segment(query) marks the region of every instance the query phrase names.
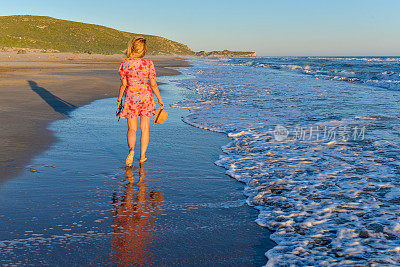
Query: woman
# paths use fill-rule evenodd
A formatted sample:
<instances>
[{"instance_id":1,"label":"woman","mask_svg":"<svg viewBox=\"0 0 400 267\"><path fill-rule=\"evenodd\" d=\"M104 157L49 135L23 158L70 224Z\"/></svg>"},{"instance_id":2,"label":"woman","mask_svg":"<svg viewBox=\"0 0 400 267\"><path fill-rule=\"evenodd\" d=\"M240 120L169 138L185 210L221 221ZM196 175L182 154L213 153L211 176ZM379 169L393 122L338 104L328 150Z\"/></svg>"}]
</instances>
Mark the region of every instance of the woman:
<instances>
[{"instance_id":1,"label":"woman","mask_svg":"<svg viewBox=\"0 0 400 267\"><path fill-rule=\"evenodd\" d=\"M152 61L143 59L147 50L146 39L142 37L136 37L131 42L126 53L126 58L122 62L119 69L119 73L121 77L121 84L118 99L118 108L120 107L122 99L125 93L125 98L123 111L118 116L122 118L127 118L128 126L127 138L129 149L129 153L126 159L126 165L131 166L133 162L137 125L137 117L140 116L141 144L141 150L140 163L144 163L147 159L145 155L148 146L149 138L150 117L155 115L156 107L153 98L153 91L156 96L160 106L164 106L156 81L156 73ZM148 80L150 80L150 88Z\"/></svg>"}]
</instances>

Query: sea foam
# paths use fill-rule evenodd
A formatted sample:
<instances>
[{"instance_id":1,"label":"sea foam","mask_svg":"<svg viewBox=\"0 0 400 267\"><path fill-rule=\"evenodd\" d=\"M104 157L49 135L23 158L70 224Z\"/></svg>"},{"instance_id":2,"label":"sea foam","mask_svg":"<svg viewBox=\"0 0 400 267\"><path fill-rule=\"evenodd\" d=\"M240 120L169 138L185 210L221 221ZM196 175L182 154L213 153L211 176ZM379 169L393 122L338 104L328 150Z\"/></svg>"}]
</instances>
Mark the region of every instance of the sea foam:
<instances>
[{"instance_id":1,"label":"sea foam","mask_svg":"<svg viewBox=\"0 0 400 267\"><path fill-rule=\"evenodd\" d=\"M249 68L248 63L234 64L216 59L193 59L193 67L184 71L192 77L178 82L196 93L196 97L175 103L174 107L188 108L191 112L182 120L194 126L227 134L231 141L222 148L224 154L214 163L227 169L226 173L245 184L246 203L259 210L257 223L274 231L271 237L278 245L266 253L269 266L296 265L400 265L400 212L398 208L400 201L399 119L398 115L400 92L333 81L314 79L308 75L274 70L270 68ZM314 129L318 126L320 130L328 127L342 129L342 133L329 140L305 134L302 138L293 138L294 129ZM366 129L365 136L344 138L344 129ZM291 133L284 139L275 138L277 125ZM344 57L341 61L352 61ZM361 62L372 62L368 59Z\"/></svg>"}]
</instances>

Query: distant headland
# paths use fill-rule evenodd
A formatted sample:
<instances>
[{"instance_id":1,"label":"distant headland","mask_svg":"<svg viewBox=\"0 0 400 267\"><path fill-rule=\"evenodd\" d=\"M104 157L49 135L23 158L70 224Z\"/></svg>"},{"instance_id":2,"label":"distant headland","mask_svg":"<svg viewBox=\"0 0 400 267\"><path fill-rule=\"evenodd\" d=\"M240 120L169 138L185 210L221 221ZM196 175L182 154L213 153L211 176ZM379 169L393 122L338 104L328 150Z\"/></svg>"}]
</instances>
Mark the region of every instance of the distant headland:
<instances>
[{"instance_id":1,"label":"distant headland","mask_svg":"<svg viewBox=\"0 0 400 267\"><path fill-rule=\"evenodd\" d=\"M257 57L256 52L248 51L237 51L224 50L220 51L215 51L207 52L203 51L197 52L195 54L196 56L215 57Z\"/></svg>"},{"instance_id":2,"label":"distant headland","mask_svg":"<svg viewBox=\"0 0 400 267\"><path fill-rule=\"evenodd\" d=\"M120 54L125 50L129 41L134 37L139 35L145 37L148 41L148 55L171 55L194 56L255 56L255 52L227 51L229 50L206 52L202 51L196 52L189 48L187 45L164 38L159 36L126 32L99 25L78 22L58 19L46 16L22 15L16 15L12 16L0 16L0 51L10 52L14 51L22 53L31 52L66 52L96 54Z\"/></svg>"}]
</instances>

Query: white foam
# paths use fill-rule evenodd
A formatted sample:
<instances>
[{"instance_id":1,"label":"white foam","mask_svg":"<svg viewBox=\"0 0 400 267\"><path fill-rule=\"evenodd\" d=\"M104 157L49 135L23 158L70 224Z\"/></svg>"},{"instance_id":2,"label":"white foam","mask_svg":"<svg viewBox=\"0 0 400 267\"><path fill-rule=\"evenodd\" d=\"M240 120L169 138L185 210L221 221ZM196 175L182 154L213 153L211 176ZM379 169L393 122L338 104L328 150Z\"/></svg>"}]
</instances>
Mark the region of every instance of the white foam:
<instances>
[{"instance_id":1,"label":"white foam","mask_svg":"<svg viewBox=\"0 0 400 267\"><path fill-rule=\"evenodd\" d=\"M183 120L197 127L226 133L231 141L221 148L224 153L215 164L227 169L226 173L245 184L246 202L259 210L257 223L274 231L271 237L278 245L267 252L268 266L291 265L387 265L400 264L400 229L399 194L400 190L399 173L400 162L399 153L398 115L400 94L392 91L377 90L372 92L367 87L324 80L316 80L309 76L286 73L263 68L252 68L201 59L194 61L194 67L187 70L194 78L183 81L183 85L196 93L197 98L179 102L179 106L190 107L190 113ZM304 127L329 126L365 126L367 130L365 140L274 140L274 129L277 124L293 129L297 125Z\"/></svg>"}]
</instances>

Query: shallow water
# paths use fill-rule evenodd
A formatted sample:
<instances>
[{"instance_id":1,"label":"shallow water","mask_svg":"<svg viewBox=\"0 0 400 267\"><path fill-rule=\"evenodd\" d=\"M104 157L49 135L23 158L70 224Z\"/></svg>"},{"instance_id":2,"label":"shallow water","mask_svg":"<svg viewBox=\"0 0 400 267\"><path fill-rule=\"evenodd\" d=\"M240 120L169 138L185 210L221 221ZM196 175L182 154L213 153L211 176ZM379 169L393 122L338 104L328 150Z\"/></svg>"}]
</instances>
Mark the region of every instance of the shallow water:
<instances>
[{"instance_id":1,"label":"shallow water","mask_svg":"<svg viewBox=\"0 0 400 267\"><path fill-rule=\"evenodd\" d=\"M270 237L279 244L268 251L269 265L369 265L400 265L400 213L398 208L400 187L400 133L400 91L389 88L366 86L367 82L341 81L326 79L316 79L316 76L264 67L254 66L256 61L265 62L271 59L266 58L246 59L228 59L204 58L191 60L194 66L185 71L193 77L179 82L198 96L176 103L175 107L190 109L191 113L183 118L185 122L194 126L228 134L231 138L230 142L223 146L223 153L215 164L226 168L229 175L246 184L247 203L259 210L258 223L275 231ZM312 59L315 65L322 66L327 59ZM364 68L366 74L378 60L368 59L373 64ZM387 70L398 68L397 58ZM335 59L339 61L354 61L357 59ZM334 68L340 68L340 64L336 64Z\"/></svg>"},{"instance_id":2,"label":"shallow water","mask_svg":"<svg viewBox=\"0 0 400 267\"><path fill-rule=\"evenodd\" d=\"M39 172L26 171L18 177L0 185L0 225L0 262L1 266L20 265L69 266L74 265L180 265L184 264L199 265L223 264L261 265L266 263L265 250L274 244L268 239L270 232L256 225L257 212L246 205L242 185L224 174L224 170L212 164L218 157L219 149L226 141L225 135L201 130L182 123L181 116L188 114L186 110L168 108L169 116L165 124L151 127L150 144L147 155L149 159L143 169L137 168L138 155L134 156L136 168L126 170L122 168L127 150L125 142L126 121L117 122L115 115L115 98L96 101L70 113L70 118L51 123L50 128L59 140L48 150L34 158L28 168ZM161 85L163 99L167 106L183 97L189 97L194 94L169 82L167 77L159 80L169 83Z\"/></svg>"}]
</instances>

